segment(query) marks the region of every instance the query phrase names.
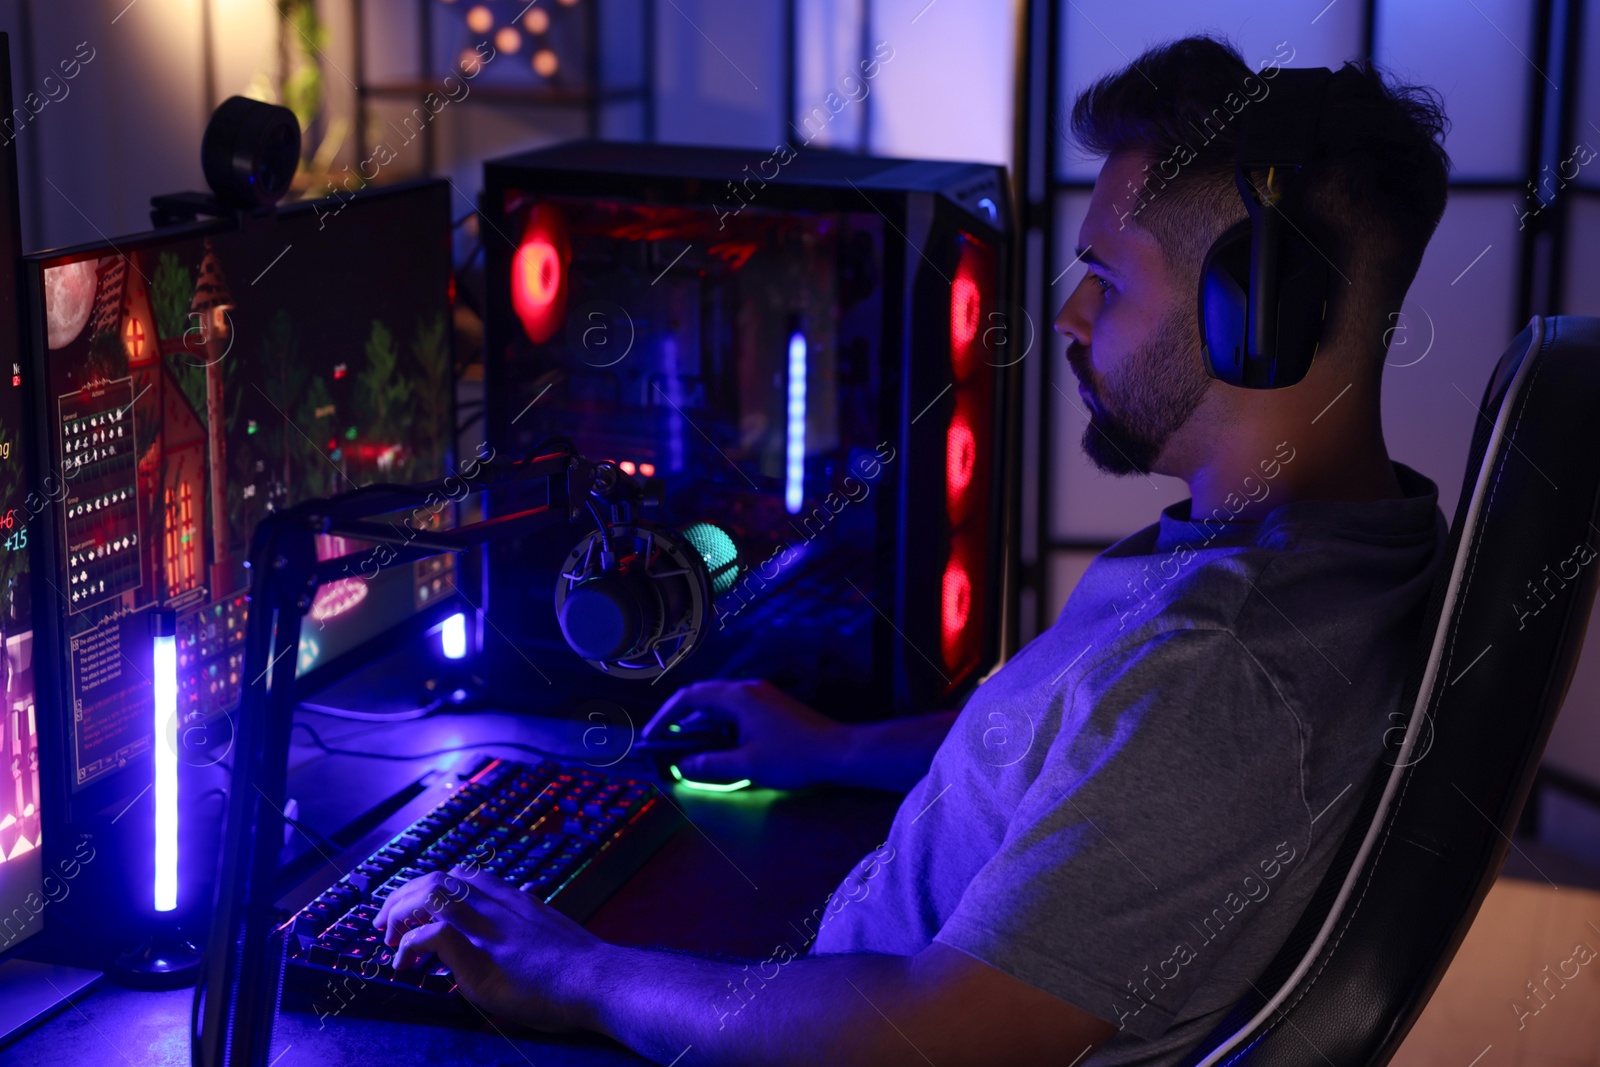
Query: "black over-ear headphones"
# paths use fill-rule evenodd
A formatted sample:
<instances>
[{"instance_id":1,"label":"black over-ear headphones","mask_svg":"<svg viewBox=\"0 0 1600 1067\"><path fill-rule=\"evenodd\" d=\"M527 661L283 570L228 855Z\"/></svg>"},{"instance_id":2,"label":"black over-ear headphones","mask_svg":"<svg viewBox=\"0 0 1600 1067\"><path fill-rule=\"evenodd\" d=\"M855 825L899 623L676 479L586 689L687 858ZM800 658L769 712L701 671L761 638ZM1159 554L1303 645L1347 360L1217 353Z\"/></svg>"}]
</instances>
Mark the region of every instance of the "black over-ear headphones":
<instances>
[{"instance_id":1,"label":"black over-ear headphones","mask_svg":"<svg viewBox=\"0 0 1600 1067\"><path fill-rule=\"evenodd\" d=\"M1234 179L1249 216L1220 235L1205 255L1200 275L1199 312L1205 367L1211 376L1233 385L1250 388L1280 388L1295 384L1305 376L1319 345L1327 307L1329 264L1325 257L1277 206L1287 182L1312 160L1324 90L1333 72L1326 68L1281 68L1272 80L1272 91L1242 112ZM1266 169L1266 192L1258 194L1248 175Z\"/></svg>"}]
</instances>

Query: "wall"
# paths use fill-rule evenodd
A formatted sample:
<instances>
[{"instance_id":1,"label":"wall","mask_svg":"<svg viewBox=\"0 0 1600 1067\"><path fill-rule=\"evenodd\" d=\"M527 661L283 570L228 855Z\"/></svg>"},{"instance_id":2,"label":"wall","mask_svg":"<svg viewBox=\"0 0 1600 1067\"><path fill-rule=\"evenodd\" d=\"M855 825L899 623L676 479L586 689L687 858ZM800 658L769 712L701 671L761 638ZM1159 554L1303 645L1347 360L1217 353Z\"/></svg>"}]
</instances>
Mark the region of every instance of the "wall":
<instances>
[{"instance_id":1,"label":"wall","mask_svg":"<svg viewBox=\"0 0 1600 1067\"><path fill-rule=\"evenodd\" d=\"M152 194L202 187L197 148L206 116L198 62L157 62L162 55L193 56L200 50L197 0L142 0L128 11L108 2L33 6L33 50L24 55L19 48L19 4L0 6L0 29L11 35L14 95L20 103L28 92L61 97L45 105L16 135L22 186L25 249L31 250L102 239L149 228L148 201ZM60 61L73 59L81 43L93 57L72 81L44 83L46 76L61 77Z\"/></svg>"}]
</instances>

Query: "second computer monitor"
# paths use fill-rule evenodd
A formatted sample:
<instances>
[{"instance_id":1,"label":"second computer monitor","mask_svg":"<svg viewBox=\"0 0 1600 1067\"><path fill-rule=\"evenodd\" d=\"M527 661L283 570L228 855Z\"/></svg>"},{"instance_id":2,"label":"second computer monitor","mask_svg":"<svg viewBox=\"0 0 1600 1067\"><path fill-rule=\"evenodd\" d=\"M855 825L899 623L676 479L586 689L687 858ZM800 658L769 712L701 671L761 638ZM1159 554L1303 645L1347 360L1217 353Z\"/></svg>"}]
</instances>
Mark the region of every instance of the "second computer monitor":
<instances>
[{"instance_id":1,"label":"second computer monitor","mask_svg":"<svg viewBox=\"0 0 1600 1067\"><path fill-rule=\"evenodd\" d=\"M287 207L265 224L202 223L29 257L29 278L39 310L34 351L45 373L36 391L43 473L38 500L48 520L52 609L45 622L57 647L71 790L83 790L137 761L151 748L150 611L162 607L178 614L179 730L205 743L204 726L237 707L243 672L247 540L263 515L296 502L368 484L438 478L449 470L454 428L449 186L430 182ZM397 624L454 599L450 556L368 578L360 569L318 589L305 625L297 669L304 676L371 644ZM318 548L324 559L352 553L359 548L328 537Z\"/></svg>"},{"instance_id":2,"label":"second computer monitor","mask_svg":"<svg viewBox=\"0 0 1600 1067\"><path fill-rule=\"evenodd\" d=\"M42 930L44 901L59 891L59 878L48 878L43 862L43 816L35 693L35 669L30 571L36 546L30 541L26 507L27 471L19 319L14 299L17 262L21 249L15 139L0 139L0 295L0 353L5 380L0 381L0 960L18 950ZM0 115L11 116L9 39L0 33Z\"/></svg>"}]
</instances>

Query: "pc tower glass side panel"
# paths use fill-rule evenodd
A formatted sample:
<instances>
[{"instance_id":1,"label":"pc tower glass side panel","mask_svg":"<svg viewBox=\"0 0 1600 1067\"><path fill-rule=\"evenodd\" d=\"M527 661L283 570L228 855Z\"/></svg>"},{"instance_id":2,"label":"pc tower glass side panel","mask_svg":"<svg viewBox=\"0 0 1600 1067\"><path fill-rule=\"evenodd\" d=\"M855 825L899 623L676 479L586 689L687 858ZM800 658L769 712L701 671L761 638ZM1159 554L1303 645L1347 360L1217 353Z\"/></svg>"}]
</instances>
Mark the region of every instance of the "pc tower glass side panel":
<instances>
[{"instance_id":1,"label":"pc tower glass side panel","mask_svg":"<svg viewBox=\"0 0 1600 1067\"><path fill-rule=\"evenodd\" d=\"M1002 183L995 167L875 159L813 151L763 154L710 149L582 142L487 163L483 201L487 285L486 368L491 442L515 453L567 435L589 456L613 459L639 478L659 480L667 522L716 524L736 546L738 563L717 601L712 636L683 669L679 684L703 677L765 677L842 718L874 718L957 701L995 657L999 578L997 447L1000 359L982 356L983 334L963 338L961 382L952 374L952 279L965 263L959 298L965 327L1002 305L1008 252ZM492 556L495 595L521 609L495 616L527 649L560 652L559 636L538 606L549 592L531 561L562 549L554 542ZM967 577L957 641L945 642L940 593L954 551ZM631 710L663 699L579 675L577 681ZM952 419L972 433L954 446L964 492L947 501Z\"/></svg>"}]
</instances>

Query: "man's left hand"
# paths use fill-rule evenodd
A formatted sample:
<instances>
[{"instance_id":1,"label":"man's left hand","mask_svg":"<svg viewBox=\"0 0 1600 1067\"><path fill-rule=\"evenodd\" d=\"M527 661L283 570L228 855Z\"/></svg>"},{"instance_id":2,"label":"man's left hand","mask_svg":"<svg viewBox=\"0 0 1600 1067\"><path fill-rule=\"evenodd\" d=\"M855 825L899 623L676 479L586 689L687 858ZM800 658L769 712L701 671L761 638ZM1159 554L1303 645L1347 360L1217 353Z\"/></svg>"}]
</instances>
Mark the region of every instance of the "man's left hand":
<instances>
[{"instance_id":1,"label":"man's left hand","mask_svg":"<svg viewBox=\"0 0 1600 1067\"><path fill-rule=\"evenodd\" d=\"M577 1012L584 964L605 944L548 905L475 866L457 867L449 873L431 872L400 887L384 903L373 921L389 946L398 946L395 969L416 966L433 954L450 969L462 995L481 1008L533 1028L554 1032L584 1025Z\"/></svg>"}]
</instances>

